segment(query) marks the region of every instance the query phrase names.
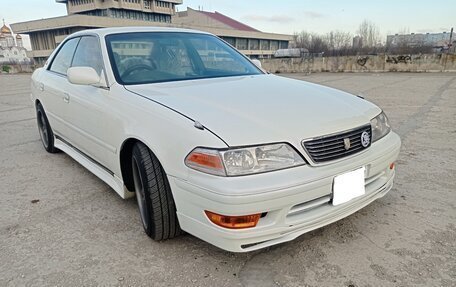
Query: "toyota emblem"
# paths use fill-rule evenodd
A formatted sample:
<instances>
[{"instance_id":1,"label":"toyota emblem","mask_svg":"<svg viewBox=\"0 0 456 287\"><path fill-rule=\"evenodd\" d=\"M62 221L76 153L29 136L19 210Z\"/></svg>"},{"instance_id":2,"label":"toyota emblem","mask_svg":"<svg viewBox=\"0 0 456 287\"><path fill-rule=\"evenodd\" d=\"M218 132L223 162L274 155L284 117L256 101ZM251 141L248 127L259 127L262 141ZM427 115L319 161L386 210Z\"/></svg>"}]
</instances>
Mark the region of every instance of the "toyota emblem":
<instances>
[{"instance_id":1,"label":"toyota emblem","mask_svg":"<svg viewBox=\"0 0 456 287\"><path fill-rule=\"evenodd\" d=\"M370 137L369 133L365 131L361 135L361 143L364 148L368 147L370 143Z\"/></svg>"}]
</instances>

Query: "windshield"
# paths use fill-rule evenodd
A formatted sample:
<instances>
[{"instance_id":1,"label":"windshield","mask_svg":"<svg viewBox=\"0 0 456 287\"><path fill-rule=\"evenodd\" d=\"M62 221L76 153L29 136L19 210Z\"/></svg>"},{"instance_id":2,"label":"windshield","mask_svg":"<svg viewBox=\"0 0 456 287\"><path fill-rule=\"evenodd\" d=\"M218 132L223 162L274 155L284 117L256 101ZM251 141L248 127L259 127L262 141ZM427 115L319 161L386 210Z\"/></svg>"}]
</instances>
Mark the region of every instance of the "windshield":
<instances>
[{"instance_id":1,"label":"windshield","mask_svg":"<svg viewBox=\"0 0 456 287\"><path fill-rule=\"evenodd\" d=\"M127 85L198 79L263 74L260 70L237 51L215 36L203 34L191 33L163 32L148 32L144 33L134 33L114 34L106 37L107 45L113 70L118 82Z\"/></svg>"}]
</instances>

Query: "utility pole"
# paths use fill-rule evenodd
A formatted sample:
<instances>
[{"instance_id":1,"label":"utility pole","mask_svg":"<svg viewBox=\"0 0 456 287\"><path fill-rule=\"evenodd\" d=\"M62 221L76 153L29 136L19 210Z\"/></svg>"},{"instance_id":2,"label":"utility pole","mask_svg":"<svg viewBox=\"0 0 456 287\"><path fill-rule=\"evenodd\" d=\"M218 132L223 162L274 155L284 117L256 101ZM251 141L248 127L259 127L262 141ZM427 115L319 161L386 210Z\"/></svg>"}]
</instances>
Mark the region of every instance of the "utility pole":
<instances>
[{"instance_id":1,"label":"utility pole","mask_svg":"<svg viewBox=\"0 0 456 287\"><path fill-rule=\"evenodd\" d=\"M451 28L450 36L449 43L449 50L454 47L452 47L453 45L452 39L453 37L453 30L455 29Z\"/></svg>"}]
</instances>

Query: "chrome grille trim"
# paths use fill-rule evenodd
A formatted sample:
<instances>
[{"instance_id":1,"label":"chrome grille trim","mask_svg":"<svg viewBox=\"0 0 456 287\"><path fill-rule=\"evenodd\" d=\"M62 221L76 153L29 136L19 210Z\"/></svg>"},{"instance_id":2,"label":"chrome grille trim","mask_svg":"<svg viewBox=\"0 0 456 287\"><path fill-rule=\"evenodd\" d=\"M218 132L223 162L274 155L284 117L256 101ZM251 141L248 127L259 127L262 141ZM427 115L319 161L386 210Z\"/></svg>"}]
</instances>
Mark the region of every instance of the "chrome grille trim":
<instances>
[{"instance_id":1,"label":"chrome grille trim","mask_svg":"<svg viewBox=\"0 0 456 287\"><path fill-rule=\"evenodd\" d=\"M344 158L348 156L356 154L370 147L372 140L372 132L370 124L368 124L351 130L302 141L302 146L309 156L313 163L318 164L324 163ZM363 147L361 143L361 134L364 132L368 132L371 141L367 147ZM348 150L345 149L344 142L344 138L350 138L351 146Z\"/></svg>"}]
</instances>

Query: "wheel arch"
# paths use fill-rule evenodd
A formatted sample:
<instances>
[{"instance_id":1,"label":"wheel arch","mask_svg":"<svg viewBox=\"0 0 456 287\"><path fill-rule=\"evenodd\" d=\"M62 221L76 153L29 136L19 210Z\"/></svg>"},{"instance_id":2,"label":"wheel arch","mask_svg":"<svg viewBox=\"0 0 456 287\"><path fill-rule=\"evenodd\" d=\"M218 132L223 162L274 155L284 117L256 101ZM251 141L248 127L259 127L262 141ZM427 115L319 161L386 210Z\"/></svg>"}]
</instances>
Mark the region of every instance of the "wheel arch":
<instances>
[{"instance_id":1,"label":"wheel arch","mask_svg":"<svg viewBox=\"0 0 456 287\"><path fill-rule=\"evenodd\" d=\"M134 186L132 170L132 163L131 161L133 148L136 143L141 143L148 147L151 152L156 156L160 163L163 169L164 168L162 163L153 148L143 140L135 137L130 137L125 139L122 144L120 150L119 157L120 163L120 167L122 179L128 191L134 192Z\"/></svg>"},{"instance_id":2,"label":"wheel arch","mask_svg":"<svg viewBox=\"0 0 456 287\"><path fill-rule=\"evenodd\" d=\"M128 191L133 192L134 190L134 186L132 168L132 164L131 160L133 147L137 142L143 142L136 138L128 138L123 142L121 147L119 156L121 173L124 184Z\"/></svg>"}]
</instances>

